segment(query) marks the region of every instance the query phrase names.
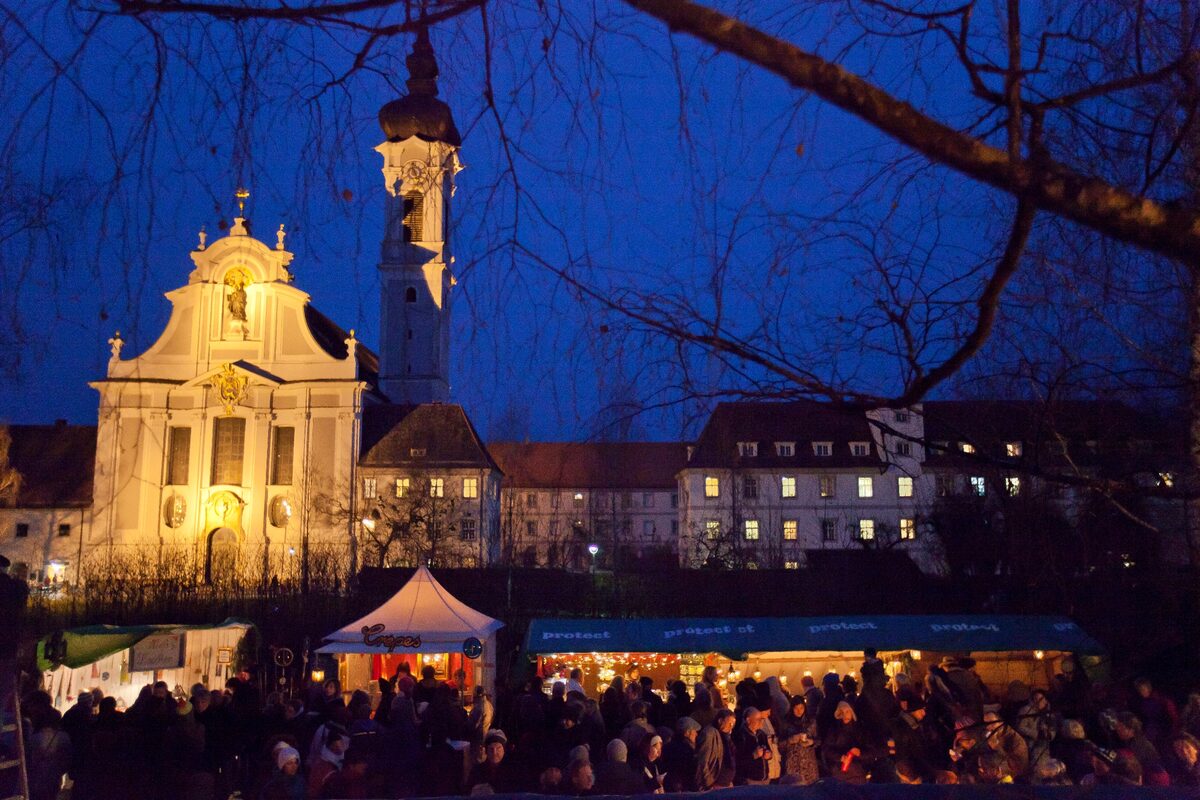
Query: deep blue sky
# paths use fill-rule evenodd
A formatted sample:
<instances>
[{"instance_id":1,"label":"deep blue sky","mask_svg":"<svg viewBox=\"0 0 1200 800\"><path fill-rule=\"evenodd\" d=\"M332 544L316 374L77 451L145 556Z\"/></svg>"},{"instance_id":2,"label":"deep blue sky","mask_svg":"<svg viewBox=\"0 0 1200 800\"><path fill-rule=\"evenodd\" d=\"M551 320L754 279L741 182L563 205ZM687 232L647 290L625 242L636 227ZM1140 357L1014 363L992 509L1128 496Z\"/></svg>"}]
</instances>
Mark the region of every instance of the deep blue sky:
<instances>
[{"instance_id":1,"label":"deep blue sky","mask_svg":"<svg viewBox=\"0 0 1200 800\"><path fill-rule=\"evenodd\" d=\"M585 438L595 434L603 408L617 401L642 407L630 435L659 439L692 433L704 402L680 402L686 386L704 391L744 387L757 373L739 376L692 352L679 360L672 345L581 299L544 265L565 269L609 297L634 288L710 317L720 307L722 324L827 379L885 392L897 386L893 331L875 327L878 297L892 302L874 270L882 263L903 277L896 290L905 297L933 290L922 312L939 318L928 346L934 354L963 323L952 306L979 284L978 261L995 252L1009 200L913 160L870 129L753 68L678 36L616 4L600 4L600 27L589 16L544 18L531 8L494 7L490 69L497 113L484 103L489 71L479 15L438 26L432 36L442 68L441 90L464 136L455 218L454 394L488 437ZM253 192L248 211L260 239L286 223L297 283L322 311L372 345L378 340L376 265L383 213L376 110L402 90L410 36L390 39L357 71L339 83L363 40L340 32L175 19L149 19L164 44L157 52L145 26L126 18L103 18L87 37L81 33L95 18L56 7L9 34L0 99L13 113L3 123L9 220L0 229L0 318L16 335L4 344L0 416L14 422L95 420L96 397L85 382L103 375L111 332L121 329L129 354L147 348L162 330L169 306L162 293L185 283L199 226L215 236L234 211L233 191L240 182ZM755 21L865 73L956 125L974 120L958 74L944 53L926 52L906 40L852 39L855 29L825 7L790 16L754 6Z\"/></svg>"}]
</instances>

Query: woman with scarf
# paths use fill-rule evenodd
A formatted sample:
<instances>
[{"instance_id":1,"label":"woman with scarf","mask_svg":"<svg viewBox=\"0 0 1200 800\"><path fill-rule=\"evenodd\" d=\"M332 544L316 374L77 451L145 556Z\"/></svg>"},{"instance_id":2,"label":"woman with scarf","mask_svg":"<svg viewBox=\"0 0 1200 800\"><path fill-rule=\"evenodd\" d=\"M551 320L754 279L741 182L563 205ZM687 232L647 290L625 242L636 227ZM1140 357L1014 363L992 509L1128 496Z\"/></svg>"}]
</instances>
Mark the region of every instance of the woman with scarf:
<instances>
[{"instance_id":1,"label":"woman with scarf","mask_svg":"<svg viewBox=\"0 0 1200 800\"><path fill-rule=\"evenodd\" d=\"M809 785L816 782L820 778L817 754L817 737L815 720L807 714L807 706L804 696L798 695L792 698L788 713L780 719L778 736L781 747L781 763L783 775L794 776L799 785Z\"/></svg>"}]
</instances>

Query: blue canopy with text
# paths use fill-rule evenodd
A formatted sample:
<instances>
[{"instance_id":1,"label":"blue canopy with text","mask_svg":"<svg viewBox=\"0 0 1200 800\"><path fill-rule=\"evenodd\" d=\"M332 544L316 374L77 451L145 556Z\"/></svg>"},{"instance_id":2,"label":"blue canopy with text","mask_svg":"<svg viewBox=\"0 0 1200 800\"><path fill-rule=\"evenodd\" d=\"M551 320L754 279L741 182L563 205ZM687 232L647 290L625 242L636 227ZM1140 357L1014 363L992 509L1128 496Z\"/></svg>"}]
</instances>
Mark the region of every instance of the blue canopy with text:
<instances>
[{"instance_id":1,"label":"blue canopy with text","mask_svg":"<svg viewBox=\"0 0 1200 800\"><path fill-rule=\"evenodd\" d=\"M1054 616L886 615L878 616L757 618L535 619L530 624L525 650L530 654L577 652L643 652L688 653L718 652L739 657L752 652L813 651L859 651L872 646L880 651L911 649L938 652L1001 652L1021 650L1047 650L1091 654L1103 654L1103 648L1069 618Z\"/></svg>"}]
</instances>

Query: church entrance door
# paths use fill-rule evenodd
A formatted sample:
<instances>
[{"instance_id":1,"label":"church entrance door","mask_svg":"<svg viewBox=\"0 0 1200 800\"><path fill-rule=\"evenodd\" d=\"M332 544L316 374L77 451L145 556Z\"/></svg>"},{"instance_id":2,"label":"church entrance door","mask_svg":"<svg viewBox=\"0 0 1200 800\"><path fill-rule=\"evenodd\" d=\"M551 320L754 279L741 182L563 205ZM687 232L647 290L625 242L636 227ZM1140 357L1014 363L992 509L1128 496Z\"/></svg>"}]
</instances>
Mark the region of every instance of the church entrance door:
<instances>
[{"instance_id":1,"label":"church entrance door","mask_svg":"<svg viewBox=\"0 0 1200 800\"><path fill-rule=\"evenodd\" d=\"M205 582L210 584L220 580L228 580L235 575L237 567L239 544L236 532L226 526L212 530L208 537L205 567Z\"/></svg>"}]
</instances>

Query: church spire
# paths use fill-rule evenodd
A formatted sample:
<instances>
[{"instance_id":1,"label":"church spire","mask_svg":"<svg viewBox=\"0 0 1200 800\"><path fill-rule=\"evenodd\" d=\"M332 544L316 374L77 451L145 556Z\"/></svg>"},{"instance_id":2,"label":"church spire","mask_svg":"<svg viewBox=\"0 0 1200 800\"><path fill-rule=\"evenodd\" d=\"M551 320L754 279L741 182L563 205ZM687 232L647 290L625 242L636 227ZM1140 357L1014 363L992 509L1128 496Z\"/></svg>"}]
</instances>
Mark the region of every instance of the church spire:
<instances>
[{"instance_id":1,"label":"church spire","mask_svg":"<svg viewBox=\"0 0 1200 800\"><path fill-rule=\"evenodd\" d=\"M438 68L427 29L421 27L408 60L407 94L384 105L378 116L386 140L375 149L384 157L385 223L380 266L381 308L380 389L395 403L443 402L449 398L450 305L451 273L449 206L454 187L454 176L461 167L457 156L461 140L449 106L437 98Z\"/></svg>"}]
</instances>

